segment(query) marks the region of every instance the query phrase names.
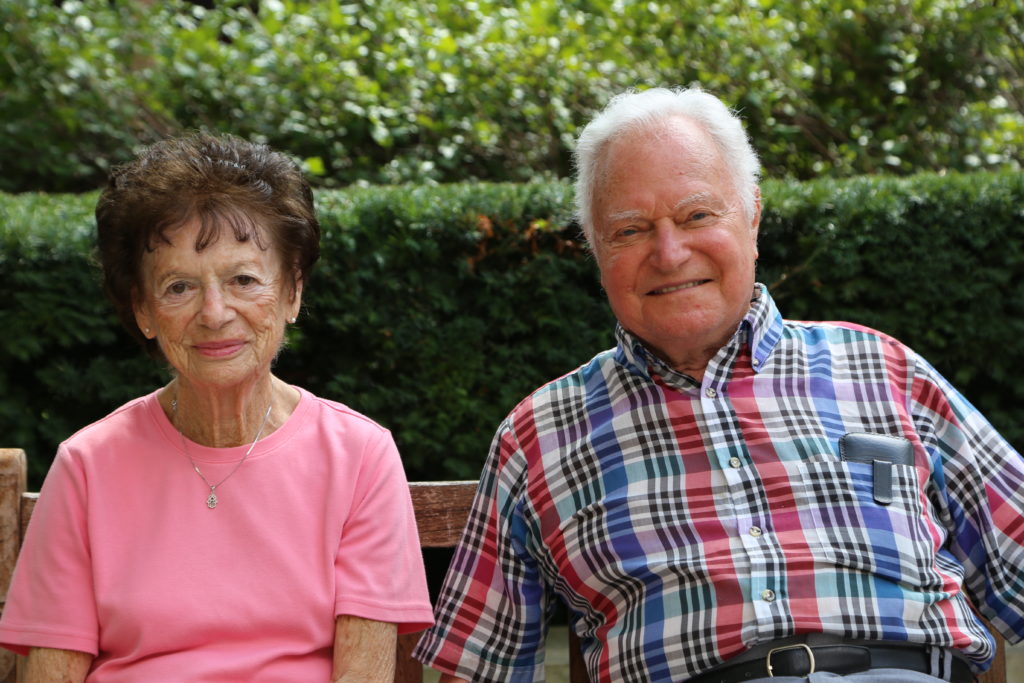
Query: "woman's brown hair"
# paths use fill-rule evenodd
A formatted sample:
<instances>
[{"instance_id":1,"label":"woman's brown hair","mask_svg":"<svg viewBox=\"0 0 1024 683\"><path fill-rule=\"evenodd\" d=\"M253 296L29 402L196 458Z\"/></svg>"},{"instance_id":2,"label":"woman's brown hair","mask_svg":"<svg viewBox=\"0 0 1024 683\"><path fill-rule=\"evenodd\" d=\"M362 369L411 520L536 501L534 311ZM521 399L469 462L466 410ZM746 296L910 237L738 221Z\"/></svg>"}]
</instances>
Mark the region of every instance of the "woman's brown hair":
<instances>
[{"instance_id":1,"label":"woman's brown hair","mask_svg":"<svg viewBox=\"0 0 1024 683\"><path fill-rule=\"evenodd\" d=\"M157 359L164 358L155 340L146 339L135 322L134 308L143 292L142 256L168 240L167 233L195 219L201 223L194 249L200 251L220 237L224 228L229 228L237 241L253 240L261 249L274 248L293 287L299 278L305 284L319 255L320 227L315 215L312 190L296 164L289 157L262 144L251 143L236 137L195 134L161 141L143 150L135 160L114 170L96 205L98 259L102 269L104 289L125 328Z\"/></svg>"}]
</instances>

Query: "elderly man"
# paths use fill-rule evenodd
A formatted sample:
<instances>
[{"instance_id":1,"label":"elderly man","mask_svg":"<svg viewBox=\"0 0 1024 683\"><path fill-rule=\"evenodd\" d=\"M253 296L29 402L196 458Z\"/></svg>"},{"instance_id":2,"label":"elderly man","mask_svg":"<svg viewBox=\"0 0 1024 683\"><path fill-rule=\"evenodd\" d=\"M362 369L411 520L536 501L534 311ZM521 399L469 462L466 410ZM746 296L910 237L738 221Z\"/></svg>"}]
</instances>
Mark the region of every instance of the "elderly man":
<instances>
[{"instance_id":1,"label":"elderly man","mask_svg":"<svg viewBox=\"0 0 1024 683\"><path fill-rule=\"evenodd\" d=\"M993 658L993 643L971 603L1013 642L1024 633L1024 461L926 361L889 336L849 323L797 323L782 318L765 287L754 282L760 209L757 159L739 122L719 100L701 90L655 90L618 96L581 134L577 150L579 214L617 320L617 346L535 392L513 410L496 434L469 522L438 603L437 622L418 646L417 656L452 680L529 681L542 674L546 617L555 600L565 600L593 681L821 681L838 679L861 682L968 681Z\"/></svg>"}]
</instances>

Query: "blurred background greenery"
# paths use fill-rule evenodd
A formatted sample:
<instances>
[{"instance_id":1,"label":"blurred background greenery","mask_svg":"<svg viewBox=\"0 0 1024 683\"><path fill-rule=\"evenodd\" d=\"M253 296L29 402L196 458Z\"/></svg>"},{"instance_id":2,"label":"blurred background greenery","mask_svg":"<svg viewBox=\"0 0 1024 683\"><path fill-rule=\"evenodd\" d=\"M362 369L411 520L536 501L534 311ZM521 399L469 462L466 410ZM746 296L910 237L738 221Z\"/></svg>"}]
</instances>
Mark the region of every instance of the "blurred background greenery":
<instances>
[{"instance_id":1,"label":"blurred background greenery","mask_svg":"<svg viewBox=\"0 0 1024 683\"><path fill-rule=\"evenodd\" d=\"M683 0L640 2L621 0L379 0L355 2L295 0L223 0L203 6L181 0L155 2L92 0L0 0L0 191L79 191L100 186L110 166L126 160L139 145L183 130L200 128L233 133L295 153L323 188L359 183L509 181L569 175L569 153L577 130L611 95L629 87L700 83L741 111L769 176L797 178L1019 167L1024 143L1024 7L1020 0Z\"/></svg>"},{"instance_id":2,"label":"blurred background greenery","mask_svg":"<svg viewBox=\"0 0 1024 683\"><path fill-rule=\"evenodd\" d=\"M0 0L0 329L0 445L27 448L37 486L60 439L166 378L117 328L90 261L94 196L110 169L156 138L196 129L233 133L295 154L314 181L324 232L324 258L307 293L304 321L295 329L277 370L283 377L359 409L394 430L412 478L476 477L497 421L526 393L611 344L611 319L589 255L578 238L569 200L570 153L577 130L617 91L654 85L700 83L741 112L767 173L760 273L791 317L855 320L896 335L929 358L1020 448L1024 442L1024 387L1018 380L1024 334L1024 192L1019 173L1024 150L1024 3L1014 0L582 0L368 1Z\"/></svg>"}]
</instances>

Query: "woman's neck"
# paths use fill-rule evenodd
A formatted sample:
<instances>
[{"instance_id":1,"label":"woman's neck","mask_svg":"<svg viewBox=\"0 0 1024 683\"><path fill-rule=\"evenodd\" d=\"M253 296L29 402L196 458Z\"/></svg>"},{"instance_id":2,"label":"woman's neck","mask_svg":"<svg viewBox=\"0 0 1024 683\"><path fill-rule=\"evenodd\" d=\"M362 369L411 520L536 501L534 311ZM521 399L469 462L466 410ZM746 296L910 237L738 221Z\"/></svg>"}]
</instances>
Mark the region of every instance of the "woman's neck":
<instances>
[{"instance_id":1,"label":"woman's neck","mask_svg":"<svg viewBox=\"0 0 1024 683\"><path fill-rule=\"evenodd\" d=\"M206 446L224 448L248 445L259 435L264 438L279 427L291 413L299 399L295 390L271 375L267 375L265 379L246 387L234 387L227 389L220 387L197 387L179 377L168 384L161 397L161 402L175 427L190 440Z\"/></svg>"}]
</instances>

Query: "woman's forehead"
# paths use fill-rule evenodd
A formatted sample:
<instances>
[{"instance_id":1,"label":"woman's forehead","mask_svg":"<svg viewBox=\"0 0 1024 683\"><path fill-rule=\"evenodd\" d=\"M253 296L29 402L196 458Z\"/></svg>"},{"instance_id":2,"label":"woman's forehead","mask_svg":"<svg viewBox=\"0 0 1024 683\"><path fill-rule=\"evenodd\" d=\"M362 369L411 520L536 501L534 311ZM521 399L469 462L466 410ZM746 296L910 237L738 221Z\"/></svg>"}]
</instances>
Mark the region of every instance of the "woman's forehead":
<instances>
[{"instance_id":1,"label":"woman's forehead","mask_svg":"<svg viewBox=\"0 0 1024 683\"><path fill-rule=\"evenodd\" d=\"M188 235L192 240L192 245L196 252L202 251L220 240L225 233L233 237L235 241L244 243L251 241L264 251L270 246L269 231L266 225L266 220L261 217L234 207L226 206L216 206L201 210L195 209L178 219L160 227L153 235L148 249L152 251L161 245L176 242L180 235Z\"/></svg>"}]
</instances>

